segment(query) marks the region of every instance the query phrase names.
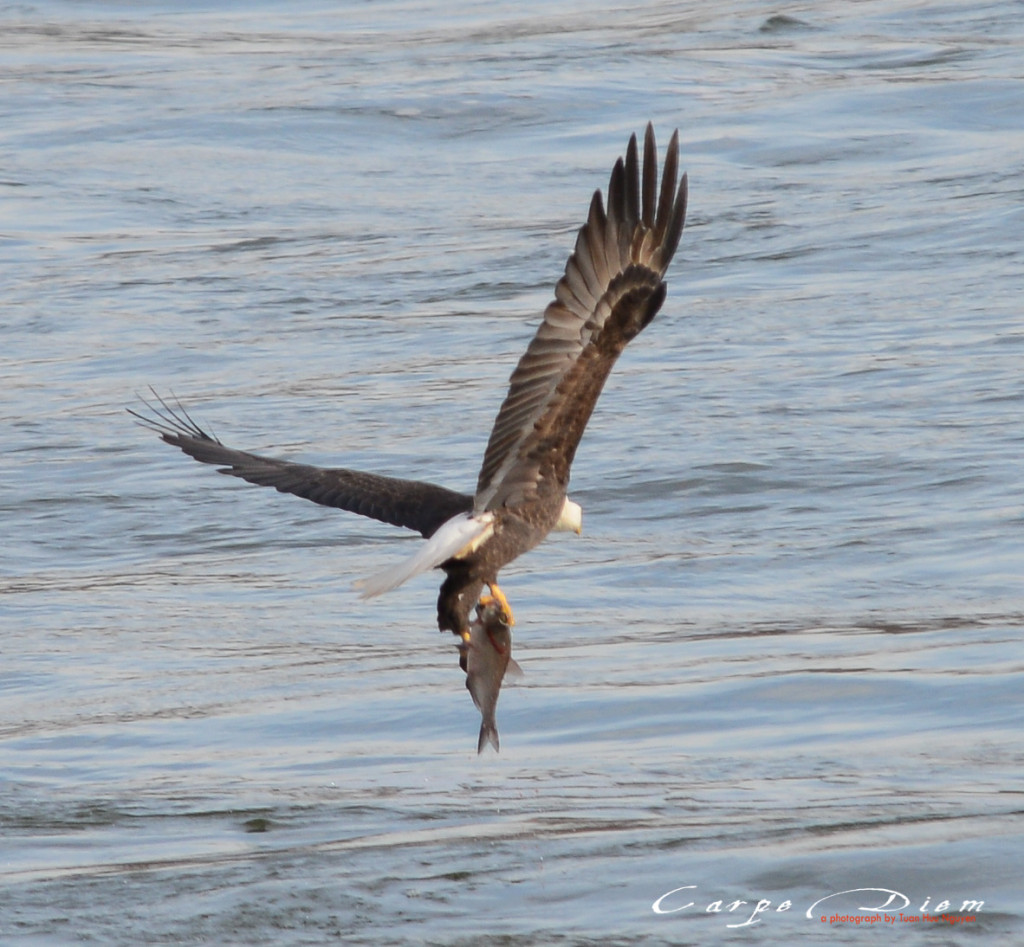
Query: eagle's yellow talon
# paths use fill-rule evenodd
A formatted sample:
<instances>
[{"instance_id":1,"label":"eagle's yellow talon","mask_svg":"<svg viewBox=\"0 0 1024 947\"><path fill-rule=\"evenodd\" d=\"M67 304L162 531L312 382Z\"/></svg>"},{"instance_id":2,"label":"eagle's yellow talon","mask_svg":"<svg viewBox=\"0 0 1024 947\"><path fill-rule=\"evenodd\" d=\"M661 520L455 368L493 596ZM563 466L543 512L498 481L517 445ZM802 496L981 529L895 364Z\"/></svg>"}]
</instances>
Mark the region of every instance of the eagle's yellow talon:
<instances>
[{"instance_id":1,"label":"eagle's yellow talon","mask_svg":"<svg viewBox=\"0 0 1024 947\"><path fill-rule=\"evenodd\" d=\"M500 609L500 618L503 623L510 627L514 626L514 619L511 608L507 599L499 587L495 584L488 584L488 588L491 594L487 595L481 597L480 602L481 606L486 607L493 604L497 604Z\"/></svg>"}]
</instances>

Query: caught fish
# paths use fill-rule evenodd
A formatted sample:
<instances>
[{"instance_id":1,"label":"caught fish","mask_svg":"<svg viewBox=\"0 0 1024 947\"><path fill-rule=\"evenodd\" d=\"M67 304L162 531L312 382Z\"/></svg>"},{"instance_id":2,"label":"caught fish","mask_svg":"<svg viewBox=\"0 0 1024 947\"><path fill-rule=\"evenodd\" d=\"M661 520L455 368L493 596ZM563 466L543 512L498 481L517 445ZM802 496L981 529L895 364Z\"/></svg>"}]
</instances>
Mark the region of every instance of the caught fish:
<instances>
[{"instance_id":1,"label":"caught fish","mask_svg":"<svg viewBox=\"0 0 1024 947\"><path fill-rule=\"evenodd\" d=\"M463 633L462 640L458 646L460 654L460 666L466 673L466 685L482 717L478 743L478 755L489 744L499 751L499 737L496 725L495 710L501 686L506 673L516 676L522 676L522 669L512 657L512 631L506 622L507 614L499 602L486 598L476 605L477 617L470 623L468 632Z\"/></svg>"}]
</instances>

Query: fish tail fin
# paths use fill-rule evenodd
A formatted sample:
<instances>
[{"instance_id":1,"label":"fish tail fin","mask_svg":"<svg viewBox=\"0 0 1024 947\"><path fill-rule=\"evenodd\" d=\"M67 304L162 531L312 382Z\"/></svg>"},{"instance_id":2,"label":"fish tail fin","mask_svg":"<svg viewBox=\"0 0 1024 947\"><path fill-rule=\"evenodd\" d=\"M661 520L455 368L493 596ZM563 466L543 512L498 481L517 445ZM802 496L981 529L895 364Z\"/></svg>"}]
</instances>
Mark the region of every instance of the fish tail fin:
<instances>
[{"instance_id":1,"label":"fish tail fin","mask_svg":"<svg viewBox=\"0 0 1024 947\"><path fill-rule=\"evenodd\" d=\"M500 752L498 731L494 722L485 722L481 725L478 742L478 755L482 754L485 747L489 744L494 748L495 752Z\"/></svg>"},{"instance_id":2,"label":"fish tail fin","mask_svg":"<svg viewBox=\"0 0 1024 947\"><path fill-rule=\"evenodd\" d=\"M359 591L361 599L369 599L399 586L413 577L436 567L467 548L474 549L488 537L493 528L493 514L487 513L477 515L460 513L445 522L415 554L404 561L353 583Z\"/></svg>"}]
</instances>

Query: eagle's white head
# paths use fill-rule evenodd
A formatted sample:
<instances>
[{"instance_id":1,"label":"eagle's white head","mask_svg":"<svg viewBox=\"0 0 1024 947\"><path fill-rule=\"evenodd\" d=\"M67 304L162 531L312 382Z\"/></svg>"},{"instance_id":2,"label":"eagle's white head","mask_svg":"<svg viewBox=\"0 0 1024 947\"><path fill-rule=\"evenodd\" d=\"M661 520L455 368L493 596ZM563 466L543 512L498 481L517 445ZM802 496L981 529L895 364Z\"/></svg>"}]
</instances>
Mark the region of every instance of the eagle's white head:
<instances>
[{"instance_id":1,"label":"eagle's white head","mask_svg":"<svg viewBox=\"0 0 1024 947\"><path fill-rule=\"evenodd\" d=\"M566 497L559 518L554 527L555 531L567 532L571 531L579 535L582 531L582 509L580 505Z\"/></svg>"}]
</instances>

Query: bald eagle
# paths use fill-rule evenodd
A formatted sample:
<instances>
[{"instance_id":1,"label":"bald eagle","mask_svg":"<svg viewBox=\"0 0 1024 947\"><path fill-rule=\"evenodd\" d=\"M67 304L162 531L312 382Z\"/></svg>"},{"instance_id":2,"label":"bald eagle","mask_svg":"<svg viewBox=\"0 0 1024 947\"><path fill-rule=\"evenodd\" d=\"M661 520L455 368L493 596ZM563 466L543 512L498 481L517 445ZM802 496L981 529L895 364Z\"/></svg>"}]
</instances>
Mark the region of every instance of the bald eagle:
<instances>
[{"instance_id":1,"label":"bald eagle","mask_svg":"<svg viewBox=\"0 0 1024 947\"><path fill-rule=\"evenodd\" d=\"M648 123L641 162L635 134L612 170L605 207L600 190L594 193L587 218L537 332L511 376L509 390L495 420L473 496L432 484L345 469L314 467L231 449L199 427L179 403L173 406L154 392L156 403L145 401L149 415L128 409L137 420L198 461L220 466L220 473L419 532L427 541L409 561L358 583L364 597L375 596L430 568L440 567L446 574L437 603L438 627L469 642L470 615L477 604L497 608L495 621L512 626L512 612L496 581L501 568L542 541L553 528L580 529L581 509L567 497L570 468L578 445L608 375L625 346L651 322L666 298L664 275L680 240L686 213L687 177L678 178L678 130L671 137L659 186L655 136ZM486 585L491 595L480 597Z\"/></svg>"}]
</instances>

